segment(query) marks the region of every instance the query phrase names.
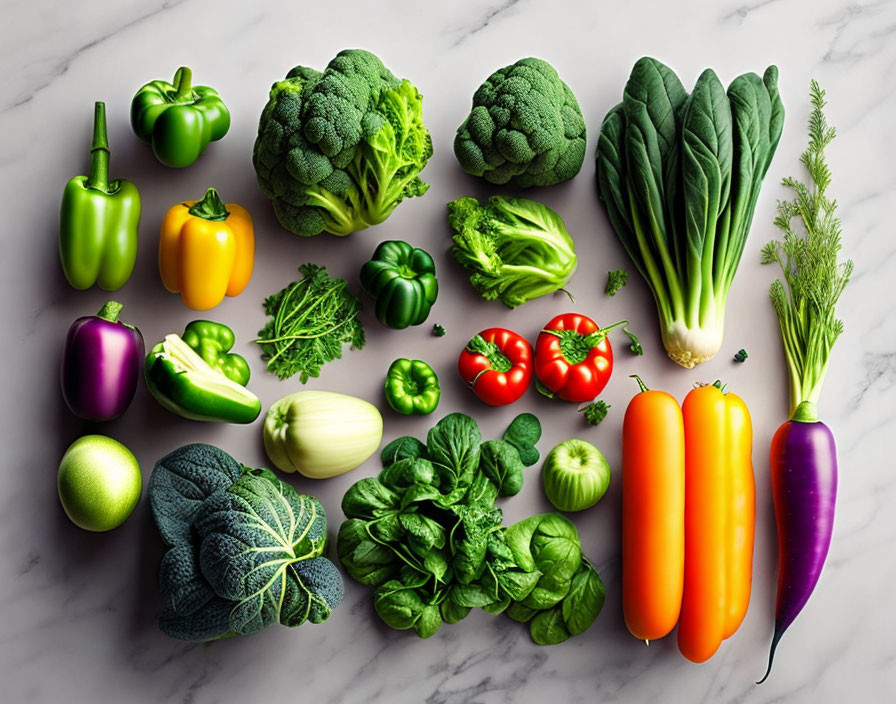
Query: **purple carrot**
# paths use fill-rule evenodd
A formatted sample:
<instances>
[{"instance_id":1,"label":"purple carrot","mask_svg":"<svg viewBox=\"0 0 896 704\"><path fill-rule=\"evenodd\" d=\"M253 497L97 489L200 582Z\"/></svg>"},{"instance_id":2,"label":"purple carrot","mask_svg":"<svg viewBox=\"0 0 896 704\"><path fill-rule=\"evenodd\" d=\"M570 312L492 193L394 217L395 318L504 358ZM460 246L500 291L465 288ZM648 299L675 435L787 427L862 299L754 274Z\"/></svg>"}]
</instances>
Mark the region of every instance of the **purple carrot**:
<instances>
[{"instance_id":1,"label":"purple carrot","mask_svg":"<svg viewBox=\"0 0 896 704\"><path fill-rule=\"evenodd\" d=\"M770 650L768 669L760 683L769 676L778 641L807 602L820 576L831 543L837 486L837 465L835 441L830 429L821 421L809 422L789 420L780 426L772 441L770 455L771 480L778 536L779 556L775 629Z\"/></svg>"},{"instance_id":2,"label":"purple carrot","mask_svg":"<svg viewBox=\"0 0 896 704\"><path fill-rule=\"evenodd\" d=\"M770 289L770 297L779 321L790 380L791 414L772 439L770 454L771 480L778 535L779 561L776 618L764 682L770 674L775 652L782 636L806 604L818 582L830 545L834 521L837 481L836 448L832 432L818 420L817 405L834 343L843 330L843 323L835 317L835 305L853 270L853 263L836 261L841 247L841 222L835 215L836 204L824 193L832 178L825 157L825 148L835 136L835 130L828 126L823 113L824 91L812 80L809 147L800 158L812 181L807 185L789 177L782 182L797 194L793 200L779 201L775 225L784 232L783 241L772 241L763 250L763 263L779 263L785 281L775 280ZM791 224L797 221L800 234Z\"/></svg>"},{"instance_id":3,"label":"purple carrot","mask_svg":"<svg viewBox=\"0 0 896 704\"><path fill-rule=\"evenodd\" d=\"M144 342L140 330L117 320L123 305L109 300L96 315L79 318L70 327L66 339L61 372L61 382L63 397L70 410L77 416L90 421L113 420L125 411L133 399L141 373L144 354Z\"/></svg>"}]
</instances>

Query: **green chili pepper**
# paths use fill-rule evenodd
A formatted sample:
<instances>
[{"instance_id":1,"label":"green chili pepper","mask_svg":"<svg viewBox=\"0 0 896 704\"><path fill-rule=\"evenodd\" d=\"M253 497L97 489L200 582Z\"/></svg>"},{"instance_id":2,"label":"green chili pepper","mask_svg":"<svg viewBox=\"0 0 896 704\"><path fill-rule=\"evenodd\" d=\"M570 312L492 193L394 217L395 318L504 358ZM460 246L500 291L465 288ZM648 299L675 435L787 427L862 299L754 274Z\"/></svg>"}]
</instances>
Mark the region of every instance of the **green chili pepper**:
<instances>
[{"instance_id":1,"label":"green chili pepper","mask_svg":"<svg viewBox=\"0 0 896 704\"><path fill-rule=\"evenodd\" d=\"M361 284L368 293L376 299L375 310L377 319L386 326L400 330L411 325L419 325L425 321L437 297L438 289L433 259L427 252L402 241L384 241L376 249L371 260L364 264L360 273Z\"/></svg>"},{"instance_id":2,"label":"green chili pepper","mask_svg":"<svg viewBox=\"0 0 896 704\"><path fill-rule=\"evenodd\" d=\"M202 359L211 367L242 386L246 386L250 378L250 369L246 360L242 356L229 352L235 343L235 337L233 331L225 325L207 320L196 320L187 325L181 337L183 341L199 354Z\"/></svg>"},{"instance_id":3,"label":"green chili pepper","mask_svg":"<svg viewBox=\"0 0 896 704\"><path fill-rule=\"evenodd\" d=\"M394 361L388 369L385 385L385 394L387 402L396 412L406 415L427 415L433 412L438 405L440 397L440 388L438 378L431 366L422 360L412 360L401 358Z\"/></svg>"},{"instance_id":4,"label":"green chili pepper","mask_svg":"<svg viewBox=\"0 0 896 704\"><path fill-rule=\"evenodd\" d=\"M64 190L61 206L59 237L59 251L64 274L71 285L80 291L96 284L107 290L116 290L125 284L131 275L136 261L138 228L141 210L140 196L136 186L125 179L109 181L109 153L104 102L95 102L95 109L89 175L75 177L68 181Z\"/></svg>"},{"instance_id":5,"label":"green chili pepper","mask_svg":"<svg viewBox=\"0 0 896 704\"><path fill-rule=\"evenodd\" d=\"M143 86L134 97L131 104L131 123L134 132L139 139L152 147L154 154L160 162L169 167L184 167L193 163L206 149L210 141L220 140L227 132L230 125L230 114L217 92L208 86L193 86L191 69L182 67L177 70L172 83L161 80L152 81Z\"/></svg>"}]
</instances>

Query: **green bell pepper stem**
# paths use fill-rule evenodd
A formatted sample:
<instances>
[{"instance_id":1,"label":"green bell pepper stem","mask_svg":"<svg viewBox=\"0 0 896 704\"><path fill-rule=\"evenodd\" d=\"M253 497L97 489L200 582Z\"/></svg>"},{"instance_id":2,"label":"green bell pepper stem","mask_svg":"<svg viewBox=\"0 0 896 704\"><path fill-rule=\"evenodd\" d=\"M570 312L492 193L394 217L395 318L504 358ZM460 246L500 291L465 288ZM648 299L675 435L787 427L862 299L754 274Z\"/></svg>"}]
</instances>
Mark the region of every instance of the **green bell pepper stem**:
<instances>
[{"instance_id":1,"label":"green bell pepper stem","mask_svg":"<svg viewBox=\"0 0 896 704\"><path fill-rule=\"evenodd\" d=\"M388 370L384 389L387 402L397 412L406 415L428 415L437 408L440 398L440 388L437 375L425 361L400 358L394 361Z\"/></svg>"},{"instance_id":2,"label":"green bell pepper stem","mask_svg":"<svg viewBox=\"0 0 896 704\"><path fill-rule=\"evenodd\" d=\"M208 188L202 199L189 208L189 213L194 216L198 217L211 221L225 221L230 214L214 188Z\"/></svg>"},{"instance_id":3,"label":"green bell pepper stem","mask_svg":"<svg viewBox=\"0 0 896 704\"><path fill-rule=\"evenodd\" d=\"M181 66L176 72L172 82L176 90L176 96L179 101L184 101L189 100L192 96L192 72L189 67Z\"/></svg>"},{"instance_id":4,"label":"green bell pepper stem","mask_svg":"<svg viewBox=\"0 0 896 704\"><path fill-rule=\"evenodd\" d=\"M105 111L105 103L97 101L95 107L93 130L93 139L91 149L90 168L88 177L85 184L87 188L109 193L109 161L110 153L108 141Z\"/></svg>"},{"instance_id":5,"label":"green bell pepper stem","mask_svg":"<svg viewBox=\"0 0 896 704\"><path fill-rule=\"evenodd\" d=\"M96 317L112 323L118 322L119 316L123 306L121 303L114 301L107 301L102 307L97 314Z\"/></svg>"}]
</instances>

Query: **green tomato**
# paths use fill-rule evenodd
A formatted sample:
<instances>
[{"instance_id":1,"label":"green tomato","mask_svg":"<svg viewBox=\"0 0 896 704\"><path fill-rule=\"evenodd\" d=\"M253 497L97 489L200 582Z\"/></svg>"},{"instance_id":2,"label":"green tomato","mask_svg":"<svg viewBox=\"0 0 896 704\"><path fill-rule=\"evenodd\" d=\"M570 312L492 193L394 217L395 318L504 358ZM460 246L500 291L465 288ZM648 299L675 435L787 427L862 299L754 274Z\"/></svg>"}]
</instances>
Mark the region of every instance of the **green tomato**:
<instances>
[{"instance_id":1,"label":"green tomato","mask_svg":"<svg viewBox=\"0 0 896 704\"><path fill-rule=\"evenodd\" d=\"M141 495L142 477L138 462L129 449L114 439L101 435L87 435L78 439L67 449L60 463L58 474L58 493L63 508L73 523L86 530L99 532L110 530L119 526L131 515Z\"/></svg>"},{"instance_id":2,"label":"green tomato","mask_svg":"<svg viewBox=\"0 0 896 704\"><path fill-rule=\"evenodd\" d=\"M585 441L574 438L566 441L553 448L547 456L543 466L542 475L545 493L548 499L558 510L569 512L585 510L596 504L605 494L609 486L611 475L609 465L600 451L593 445Z\"/></svg>"}]
</instances>

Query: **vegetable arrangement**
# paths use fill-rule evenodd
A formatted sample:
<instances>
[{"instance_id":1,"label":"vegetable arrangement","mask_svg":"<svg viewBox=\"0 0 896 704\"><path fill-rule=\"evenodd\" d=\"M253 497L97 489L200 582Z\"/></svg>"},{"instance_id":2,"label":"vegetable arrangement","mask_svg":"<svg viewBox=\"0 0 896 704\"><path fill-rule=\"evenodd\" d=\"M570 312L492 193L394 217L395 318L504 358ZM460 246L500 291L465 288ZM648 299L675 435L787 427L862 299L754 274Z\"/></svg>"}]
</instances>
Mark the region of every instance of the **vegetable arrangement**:
<instances>
[{"instance_id":1,"label":"vegetable arrangement","mask_svg":"<svg viewBox=\"0 0 896 704\"><path fill-rule=\"evenodd\" d=\"M541 422L530 413L518 414L500 440L483 441L473 418L452 412L431 428L425 442L403 435L382 448L382 471L353 484L343 498L337 553L348 575L373 589L373 609L388 626L427 638L478 608L527 624L536 644L557 644L588 629L604 605L604 585L583 550L576 526L560 514L547 512L504 527L497 499L521 492L524 468L538 463ZM689 369L713 357L721 346L726 300L748 236L761 185L780 138L784 116L775 67L737 77L725 91L713 70L704 70L689 95L670 68L646 56L635 64L622 97L601 124L597 153L597 191L613 230L655 297L664 346L672 360ZM622 433L622 601L626 626L640 640L660 639L678 625L678 650L692 662L706 662L743 622L751 594L755 505L751 419L745 403L719 383L694 388L682 403L637 381L641 389L626 409ZM344 597L340 571L326 557L326 515L318 499L298 493L266 469L247 468L216 447L193 443L159 459L148 484L153 517L167 549L160 568L161 630L178 639L205 641L254 633L274 623L323 622ZM385 221L402 200L428 191L419 175L433 153L419 91L364 50L344 50L321 72L299 65L273 86L260 120L252 158L259 182L283 227L300 236L344 235ZM778 263L784 276L770 287L790 374L791 414L771 442L771 471L779 540L778 598L767 678L778 643L809 598L818 580L831 540L837 480L836 443L816 411L833 344L844 328L833 312L854 265L836 261L842 244L824 151L835 135L823 117L824 92L812 81L809 147L801 158L812 182L784 179L795 199L779 202L776 223L784 237L763 249L763 263ZM584 159L586 128L576 97L547 62L529 57L497 71L474 93L472 110L457 131L453 148L463 170L488 182L524 188L557 184L576 176ZM610 330L621 327L635 356L643 351L624 321L602 328L588 316L566 312L541 327L535 346L505 327L489 328L472 337L458 356L459 374L481 401L499 407L521 399L535 374L539 392L578 404L586 423L599 425L611 407L599 398L613 372ZM465 196L447 204L455 258L480 296L512 308L567 287L578 265L574 242L559 214L537 201L492 194L485 203ZM141 204L133 182L109 179L105 104L96 102L89 175L71 178L63 192L58 243L63 272L73 288L119 289L134 271ZM163 285L191 309L206 310L245 290L253 271L255 242L251 215L210 188L201 200L176 203L162 221L157 261ZM262 402L248 390L251 366L236 352L234 331L222 323L197 319L153 347L143 363L146 386L163 407L187 419L252 424ZM331 277L322 265L300 265L301 278L265 299L266 323L255 341L271 374L305 383L349 346L364 347L360 302L345 280ZM285 396L270 406L262 429L265 451L278 470L320 480L356 469L375 453L384 435L381 411L362 398L309 389ZM117 320L122 306L110 300L96 316L76 319L66 338L61 371L62 397L75 416L96 423L124 414L135 394L144 347L140 330ZM165 166L186 167L229 130L230 113L214 89L193 85L191 69L181 67L171 83L153 80L138 91L131 104L131 127ZM73 524L102 532L123 524L140 499L141 471L134 454L112 438L91 433L73 442L60 463L57 484L61 505ZM440 291L431 254L401 240L381 241L358 275L381 324L394 330L425 323ZM611 468L596 446L573 437L550 450L541 469L545 496L561 512L593 507L609 489ZM442 388L435 370L424 360L400 358L390 364L383 387L385 402L399 415L428 415L438 407ZM627 270L608 271L604 294L614 296L627 284ZM431 335L447 335L437 322Z\"/></svg>"},{"instance_id":2,"label":"vegetable arrangement","mask_svg":"<svg viewBox=\"0 0 896 704\"><path fill-rule=\"evenodd\" d=\"M843 331L843 323L834 316L836 304L853 271L853 261L837 262L842 240L840 222L835 213L836 203L826 193L832 177L824 151L837 134L824 118L825 92L812 80L808 148L800 157L812 183L808 184L786 177L782 183L794 191L794 200L779 201L775 224L783 233L783 240L770 242L763 250L763 263L777 263L782 269L785 284L777 279L770 288L771 301L778 316L790 380L790 418L776 432L770 448L771 479L778 535L779 562L775 625L765 680L770 673L775 652L782 636L808 601L820 576L832 537L837 485L837 457L833 432L818 419L817 405L835 341ZM803 224L802 234L792 226L795 219Z\"/></svg>"},{"instance_id":3,"label":"vegetable arrangement","mask_svg":"<svg viewBox=\"0 0 896 704\"><path fill-rule=\"evenodd\" d=\"M713 357L721 346L727 297L744 248L761 185L781 136L784 112L777 87L778 68L770 66L762 78L750 72L735 79L726 91L711 68L703 72L689 95L675 74L658 60L645 57L636 62L623 93L623 100L603 118L597 149L597 191L616 235L650 288L657 305L663 343L671 359L689 369Z\"/></svg>"},{"instance_id":4,"label":"vegetable arrangement","mask_svg":"<svg viewBox=\"0 0 896 704\"><path fill-rule=\"evenodd\" d=\"M679 652L693 662L704 662L736 631L746 614L751 588L755 501L755 489L752 466L752 425L747 407L736 394L723 392L720 384L697 387L689 393L681 407L668 393L648 390L639 378L640 391L626 410L623 429L623 607L627 626L633 635L648 642L667 635L677 623Z\"/></svg>"},{"instance_id":5,"label":"vegetable arrangement","mask_svg":"<svg viewBox=\"0 0 896 704\"><path fill-rule=\"evenodd\" d=\"M540 644L559 643L588 629L604 604L604 586L590 562L582 556L579 536L573 524L558 514L542 514L502 528L502 511L494 505L498 497L518 494L523 484L523 461L518 446L530 455L540 434L531 415L517 418L506 433L516 444L505 439L482 442L478 427L471 417L452 412L431 428L425 444L411 437L398 438L387 445L382 454L383 469L378 476L362 479L349 488L341 504L347 519L339 529L337 552L351 578L374 589L374 610L387 625L398 630L413 629L420 638L431 637L443 624L463 620L474 607L530 624L531 639Z\"/></svg>"},{"instance_id":6,"label":"vegetable arrangement","mask_svg":"<svg viewBox=\"0 0 896 704\"><path fill-rule=\"evenodd\" d=\"M252 160L261 190L273 201L274 212L283 227L300 236L313 236L325 231L339 237L384 222L403 199L423 195L429 187L418 175L432 155L432 140L422 121L422 96L411 82L396 78L375 55L363 50L345 50L339 53L322 73L308 67L297 66L271 88L269 101L262 112Z\"/></svg>"},{"instance_id":7,"label":"vegetable arrangement","mask_svg":"<svg viewBox=\"0 0 896 704\"><path fill-rule=\"evenodd\" d=\"M156 462L147 491L158 532L168 548L160 566L160 586L165 606L159 620L160 629L171 637L193 641L208 641L236 635L249 635L276 623L292 627L325 621L344 596L344 583L334 564L324 556L326 544L326 513L317 499L300 493L277 479L269 470L244 467L223 451L210 445L196 444L181 447Z\"/></svg>"}]
</instances>

